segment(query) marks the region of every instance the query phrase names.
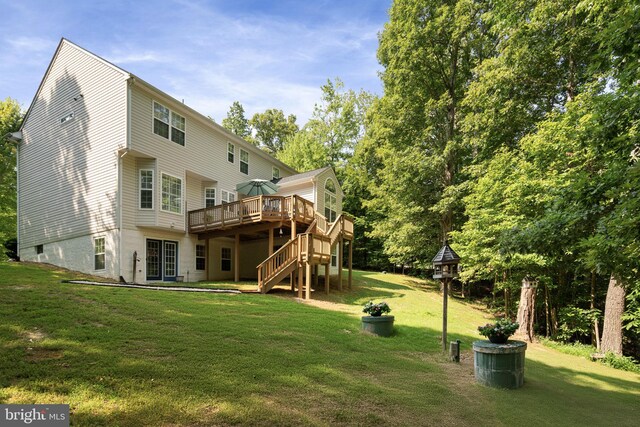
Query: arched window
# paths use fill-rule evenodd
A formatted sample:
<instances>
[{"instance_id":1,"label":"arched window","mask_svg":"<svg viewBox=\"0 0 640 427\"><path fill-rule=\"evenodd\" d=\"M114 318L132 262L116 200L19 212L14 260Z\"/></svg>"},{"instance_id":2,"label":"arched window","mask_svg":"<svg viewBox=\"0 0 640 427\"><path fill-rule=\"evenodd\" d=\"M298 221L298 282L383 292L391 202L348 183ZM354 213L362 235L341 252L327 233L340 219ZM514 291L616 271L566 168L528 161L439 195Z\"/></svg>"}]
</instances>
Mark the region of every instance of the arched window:
<instances>
[{"instance_id":1,"label":"arched window","mask_svg":"<svg viewBox=\"0 0 640 427\"><path fill-rule=\"evenodd\" d=\"M337 216L337 210L336 188L335 184L332 179L328 178L325 183L324 210L325 216L329 222L334 222Z\"/></svg>"}]
</instances>

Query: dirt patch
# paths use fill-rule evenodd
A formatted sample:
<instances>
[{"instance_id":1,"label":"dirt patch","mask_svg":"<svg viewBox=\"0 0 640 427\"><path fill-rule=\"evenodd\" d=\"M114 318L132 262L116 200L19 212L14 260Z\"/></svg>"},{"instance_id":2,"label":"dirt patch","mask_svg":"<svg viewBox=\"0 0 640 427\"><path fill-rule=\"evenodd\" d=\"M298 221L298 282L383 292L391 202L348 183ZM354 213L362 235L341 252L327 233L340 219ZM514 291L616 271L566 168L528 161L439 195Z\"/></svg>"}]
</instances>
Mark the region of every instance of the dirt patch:
<instances>
[{"instance_id":1,"label":"dirt patch","mask_svg":"<svg viewBox=\"0 0 640 427\"><path fill-rule=\"evenodd\" d=\"M49 337L48 336L47 334L35 328L34 330L27 331L22 334L24 339L29 341L30 342L37 342Z\"/></svg>"},{"instance_id":2,"label":"dirt patch","mask_svg":"<svg viewBox=\"0 0 640 427\"><path fill-rule=\"evenodd\" d=\"M37 348L27 348L26 360L30 362L38 362L48 360L62 359L64 355L62 350L57 349Z\"/></svg>"}]
</instances>

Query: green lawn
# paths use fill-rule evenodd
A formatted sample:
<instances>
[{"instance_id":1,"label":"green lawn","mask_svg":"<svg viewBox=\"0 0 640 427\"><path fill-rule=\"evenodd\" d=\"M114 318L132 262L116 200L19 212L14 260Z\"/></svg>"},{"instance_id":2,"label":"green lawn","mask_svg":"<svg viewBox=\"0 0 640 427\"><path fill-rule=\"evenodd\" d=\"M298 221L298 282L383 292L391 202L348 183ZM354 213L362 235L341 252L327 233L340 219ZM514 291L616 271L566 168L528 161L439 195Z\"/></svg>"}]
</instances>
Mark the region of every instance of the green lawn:
<instances>
[{"instance_id":1,"label":"green lawn","mask_svg":"<svg viewBox=\"0 0 640 427\"><path fill-rule=\"evenodd\" d=\"M490 389L474 383L471 342L479 338L475 328L488 317L477 307L457 300L450 301L450 339L462 339L464 352L461 365L447 362L440 352L441 296L425 283L397 275L355 272L354 290L315 295L313 303L302 303L282 291L267 295L178 293L85 286L61 283L65 279L79 278L68 272L29 264L0 263L0 403L70 403L74 425L420 425L636 425L640 416L640 375L616 370L539 345L529 346L524 388L512 391ZM396 318L396 335L386 339L359 333L361 304L371 299L388 301Z\"/></svg>"}]
</instances>

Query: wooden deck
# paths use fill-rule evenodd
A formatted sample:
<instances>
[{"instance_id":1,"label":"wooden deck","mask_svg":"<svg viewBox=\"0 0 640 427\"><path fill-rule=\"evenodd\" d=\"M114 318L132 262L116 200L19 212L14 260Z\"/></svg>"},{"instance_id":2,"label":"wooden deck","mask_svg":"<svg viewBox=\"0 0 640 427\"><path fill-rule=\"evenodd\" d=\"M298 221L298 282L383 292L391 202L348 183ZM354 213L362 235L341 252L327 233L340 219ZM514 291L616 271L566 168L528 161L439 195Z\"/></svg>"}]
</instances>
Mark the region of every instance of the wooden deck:
<instances>
[{"instance_id":1,"label":"wooden deck","mask_svg":"<svg viewBox=\"0 0 640 427\"><path fill-rule=\"evenodd\" d=\"M211 207L190 211L188 215L189 220L188 227L190 233L200 234L220 230L235 228L239 226L266 222L293 221L304 224L310 224L316 218L313 203L299 196L266 196L262 195L246 198L235 202L218 205Z\"/></svg>"}]
</instances>

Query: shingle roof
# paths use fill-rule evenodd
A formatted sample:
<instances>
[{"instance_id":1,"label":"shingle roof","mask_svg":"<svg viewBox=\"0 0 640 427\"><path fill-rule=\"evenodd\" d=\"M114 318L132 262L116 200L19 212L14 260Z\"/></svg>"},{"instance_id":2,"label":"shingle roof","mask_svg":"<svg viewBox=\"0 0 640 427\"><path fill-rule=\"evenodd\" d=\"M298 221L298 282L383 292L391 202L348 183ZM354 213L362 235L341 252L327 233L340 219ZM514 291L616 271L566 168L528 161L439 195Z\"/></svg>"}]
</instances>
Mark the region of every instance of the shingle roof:
<instances>
[{"instance_id":1,"label":"shingle roof","mask_svg":"<svg viewBox=\"0 0 640 427\"><path fill-rule=\"evenodd\" d=\"M453 249L449 245L447 241L435 256L432 260L432 263L447 264L454 264L460 260L460 258Z\"/></svg>"},{"instance_id":2,"label":"shingle roof","mask_svg":"<svg viewBox=\"0 0 640 427\"><path fill-rule=\"evenodd\" d=\"M296 181L310 179L322 173L331 167L329 166L322 168L290 176L272 180L275 183L279 185L285 184Z\"/></svg>"}]
</instances>

